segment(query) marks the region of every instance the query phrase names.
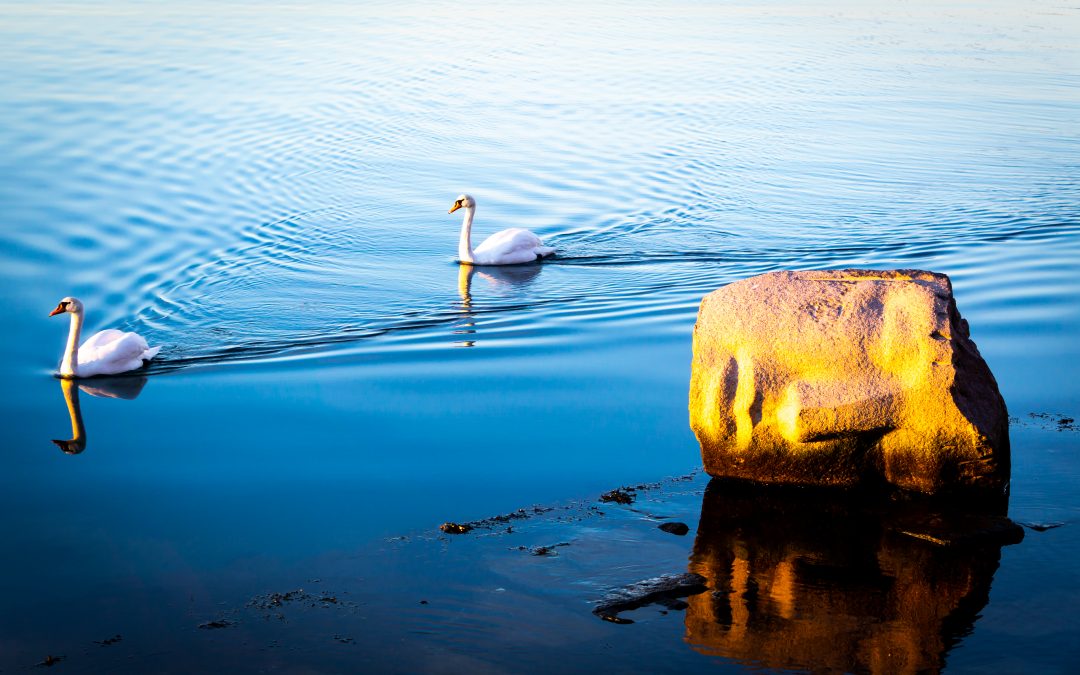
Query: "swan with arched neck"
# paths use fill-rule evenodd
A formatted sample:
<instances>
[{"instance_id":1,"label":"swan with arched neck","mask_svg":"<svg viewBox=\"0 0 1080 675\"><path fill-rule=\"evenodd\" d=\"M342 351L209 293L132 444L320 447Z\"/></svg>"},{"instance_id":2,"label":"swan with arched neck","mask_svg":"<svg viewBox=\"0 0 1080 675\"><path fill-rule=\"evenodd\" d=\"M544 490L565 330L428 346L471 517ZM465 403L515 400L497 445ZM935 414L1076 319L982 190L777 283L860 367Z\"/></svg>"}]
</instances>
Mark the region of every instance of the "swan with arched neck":
<instances>
[{"instance_id":1,"label":"swan with arched neck","mask_svg":"<svg viewBox=\"0 0 1080 675\"><path fill-rule=\"evenodd\" d=\"M94 334L80 346L79 341L85 316L82 301L72 297L64 297L49 316L67 313L71 315L68 339L60 366L60 376L67 379L124 373L139 368L158 353L160 346L151 348L143 337L137 334L113 329L107 329Z\"/></svg>"},{"instance_id":2,"label":"swan with arched neck","mask_svg":"<svg viewBox=\"0 0 1080 675\"><path fill-rule=\"evenodd\" d=\"M511 228L493 234L474 249L471 243L471 231L476 210L476 200L467 194L460 194L448 212L453 213L460 209L465 209L458 250L459 263L471 265L511 265L537 261L556 253L553 247L545 246L538 236L527 230L519 228Z\"/></svg>"}]
</instances>

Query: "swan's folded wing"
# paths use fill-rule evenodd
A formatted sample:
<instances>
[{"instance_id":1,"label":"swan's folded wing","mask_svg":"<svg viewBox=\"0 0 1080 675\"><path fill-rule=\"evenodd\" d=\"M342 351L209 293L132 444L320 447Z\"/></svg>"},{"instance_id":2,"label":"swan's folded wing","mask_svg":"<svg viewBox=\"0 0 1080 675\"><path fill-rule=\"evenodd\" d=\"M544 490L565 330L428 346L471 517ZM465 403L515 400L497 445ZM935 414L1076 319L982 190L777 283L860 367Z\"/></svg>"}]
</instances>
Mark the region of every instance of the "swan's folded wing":
<instances>
[{"instance_id":1,"label":"swan's folded wing","mask_svg":"<svg viewBox=\"0 0 1080 675\"><path fill-rule=\"evenodd\" d=\"M495 252L505 254L520 250L529 250L542 244L540 239L530 231L518 228L512 228L495 233L482 242L473 252L477 254L488 252Z\"/></svg>"},{"instance_id":2,"label":"swan's folded wing","mask_svg":"<svg viewBox=\"0 0 1080 675\"><path fill-rule=\"evenodd\" d=\"M110 330L95 335L80 348L78 357L80 365L88 367L95 363L110 364L125 364L140 358L147 348L147 344L144 338L134 333ZM98 336L107 332L113 333L112 339L94 341ZM99 373L105 373L110 371L94 368Z\"/></svg>"},{"instance_id":3,"label":"swan's folded wing","mask_svg":"<svg viewBox=\"0 0 1080 675\"><path fill-rule=\"evenodd\" d=\"M98 349L103 346L121 339L129 333L115 329L106 329L96 333L86 340L80 348L80 361L83 350L93 351Z\"/></svg>"}]
</instances>

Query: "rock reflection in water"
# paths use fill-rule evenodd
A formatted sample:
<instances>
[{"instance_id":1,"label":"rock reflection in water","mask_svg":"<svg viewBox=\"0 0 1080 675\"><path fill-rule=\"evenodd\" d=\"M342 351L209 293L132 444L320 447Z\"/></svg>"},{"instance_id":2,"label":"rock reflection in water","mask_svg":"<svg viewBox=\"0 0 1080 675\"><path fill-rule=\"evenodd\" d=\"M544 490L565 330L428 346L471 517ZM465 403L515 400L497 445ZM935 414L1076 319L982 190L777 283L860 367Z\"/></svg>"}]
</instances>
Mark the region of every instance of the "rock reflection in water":
<instances>
[{"instance_id":1,"label":"rock reflection in water","mask_svg":"<svg viewBox=\"0 0 1080 675\"><path fill-rule=\"evenodd\" d=\"M971 630L979 612L987 603L992 577L999 564L1002 544L1018 541L1023 536L1007 518L990 514L963 515L945 520L964 523L965 530L949 540L964 545L940 545L919 537L924 528L941 530L942 519L908 506L873 507L842 494L829 496L797 489L764 489L714 480L707 488L689 570L704 576L711 591L690 597L686 617L686 640L698 651L768 667L844 672L909 673L941 670L949 649ZM971 523L980 523L982 528L971 532Z\"/></svg>"},{"instance_id":2,"label":"rock reflection in water","mask_svg":"<svg viewBox=\"0 0 1080 675\"><path fill-rule=\"evenodd\" d=\"M69 379L61 379L60 384L68 411L72 430L72 439L54 439L51 441L67 455L80 454L86 449L87 437L79 399L79 389L95 397L132 400L138 397L149 378L142 376L138 377L124 377L94 378L82 381Z\"/></svg>"}]
</instances>

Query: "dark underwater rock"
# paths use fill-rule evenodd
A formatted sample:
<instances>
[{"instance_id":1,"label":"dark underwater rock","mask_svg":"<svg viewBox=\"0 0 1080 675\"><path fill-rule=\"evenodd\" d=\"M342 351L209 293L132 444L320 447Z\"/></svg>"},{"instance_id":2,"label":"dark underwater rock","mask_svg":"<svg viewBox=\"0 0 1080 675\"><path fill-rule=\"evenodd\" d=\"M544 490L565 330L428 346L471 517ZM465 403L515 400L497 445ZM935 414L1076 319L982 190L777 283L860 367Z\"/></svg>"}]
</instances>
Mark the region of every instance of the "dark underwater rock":
<instances>
[{"instance_id":1,"label":"dark underwater rock","mask_svg":"<svg viewBox=\"0 0 1080 675\"><path fill-rule=\"evenodd\" d=\"M636 582L625 587L611 591L600 600L592 612L602 619L616 623L633 624L632 620L619 617L620 613L633 610L651 604L661 604L670 609L684 609L688 604L678 599L706 591L705 578L698 574L690 572L679 574L669 574Z\"/></svg>"},{"instance_id":2,"label":"dark underwater rock","mask_svg":"<svg viewBox=\"0 0 1080 675\"><path fill-rule=\"evenodd\" d=\"M689 532L689 528L685 523L675 521L671 522L666 522L659 525L658 529L668 533L680 536L684 536Z\"/></svg>"}]
</instances>

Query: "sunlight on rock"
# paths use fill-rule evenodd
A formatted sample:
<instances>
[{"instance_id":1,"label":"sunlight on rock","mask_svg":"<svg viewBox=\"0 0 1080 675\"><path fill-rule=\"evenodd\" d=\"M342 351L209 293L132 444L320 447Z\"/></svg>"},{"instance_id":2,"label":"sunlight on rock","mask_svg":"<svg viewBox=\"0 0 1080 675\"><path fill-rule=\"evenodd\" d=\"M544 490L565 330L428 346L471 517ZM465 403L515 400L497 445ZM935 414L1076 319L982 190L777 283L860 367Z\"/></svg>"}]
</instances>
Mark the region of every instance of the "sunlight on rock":
<instances>
[{"instance_id":1,"label":"sunlight on rock","mask_svg":"<svg viewBox=\"0 0 1080 675\"><path fill-rule=\"evenodd\" d=\"M705 469L711 474L772 482L848 485L879 477L899 487L931 493L957 485L999 488L1008 480L1009 450L1006 408L993 376L968 335L968 326L957 310L948 276L922 271L835 270L771 273L736 282L704 297L694 332L694 355L690 391L690 422L700 442Z\"/></svg>"}]
</instances>

